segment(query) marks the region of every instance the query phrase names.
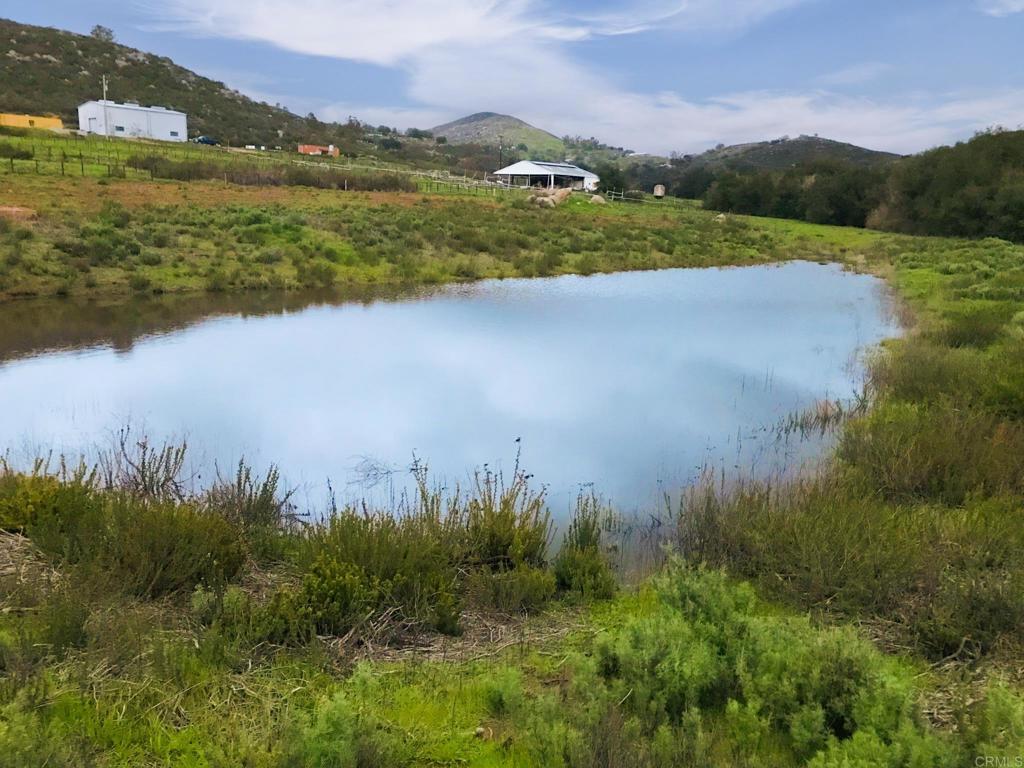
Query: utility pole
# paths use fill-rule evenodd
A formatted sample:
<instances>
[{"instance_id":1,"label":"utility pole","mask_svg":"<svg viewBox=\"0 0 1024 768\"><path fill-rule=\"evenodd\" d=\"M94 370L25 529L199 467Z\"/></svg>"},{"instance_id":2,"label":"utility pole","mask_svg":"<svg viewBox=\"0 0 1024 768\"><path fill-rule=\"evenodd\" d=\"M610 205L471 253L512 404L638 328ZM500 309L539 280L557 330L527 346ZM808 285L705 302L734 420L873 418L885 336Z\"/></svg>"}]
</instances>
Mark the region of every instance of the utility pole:
<instances>
[{"instance_id":1,"label":"utility pole","mask_svg":"<svg viewBox=\"0 0 1024 768\"><path fill-rule=\"evenodd\" d=\"M107 103L107 92L108 86L107 77L105 74L102 76L103 104L104 130L105 139L109 140L109 129Z\"/></svg>"}]
</instances>

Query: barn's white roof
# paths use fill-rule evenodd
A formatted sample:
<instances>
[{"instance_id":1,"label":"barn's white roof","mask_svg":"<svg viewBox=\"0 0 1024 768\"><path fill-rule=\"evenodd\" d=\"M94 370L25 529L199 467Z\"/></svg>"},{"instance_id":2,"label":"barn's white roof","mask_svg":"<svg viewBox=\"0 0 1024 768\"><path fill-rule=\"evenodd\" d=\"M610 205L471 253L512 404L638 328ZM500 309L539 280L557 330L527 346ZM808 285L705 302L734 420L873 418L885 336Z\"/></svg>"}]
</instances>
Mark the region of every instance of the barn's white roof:
<instances>
[{"instance_id":1,"label":"barn's white roof","mask_svg":"<svg viewBox=\"0 0 1024 768\"><path fill-rule=\"evenodd\" d=\"M88 101L80 105L79 109L94 104L111 108L125 109L160 113L165 114L186 115L182 112L161 106L145 106L135 103L119 103L109 100L106 101L102 100L96 100Z\"/></svg>"},{"instance_id":2,"label":"barn's white roof","mask_svg":"<svg viewBox=\"0 0 1024 768\"><path fill-rule=\"evenodd\" d=\"M556 163L536 161L521 161L494 172L495 175L504 176L548 176L552 175L566 177L589 179L599 179L597 175L591 172L567 163Z\"/></svg>"}]
</instances>

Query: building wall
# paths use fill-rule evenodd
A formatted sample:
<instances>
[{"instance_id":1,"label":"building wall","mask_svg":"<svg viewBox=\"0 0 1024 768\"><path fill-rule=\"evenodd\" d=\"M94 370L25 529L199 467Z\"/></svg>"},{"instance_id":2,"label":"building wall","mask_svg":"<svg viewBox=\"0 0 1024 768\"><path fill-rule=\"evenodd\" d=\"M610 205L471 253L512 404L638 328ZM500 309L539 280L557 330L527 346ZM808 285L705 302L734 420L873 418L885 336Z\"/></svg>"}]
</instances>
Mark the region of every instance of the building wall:
<instances>
[{"instance_id":1,"label":"building wall","mask_svg":"<svg viewBox=\"0 0 1024 768\"><path fill-rule=\"evenodd\" d=\"M47 116L28 115L0 113L0 126L24 128L54 129L59 130L63 128L63 123L59 118Z\"/></svg>"},{"instance_id":2,"label":"building wall","mask_svg":"<svg viewBox=\"0 0 1024 768\"><path fill-rule=\"evenodd\" d=\"M79 106L79 129L84 132L115 137L125 137L148 138L169 141L187 141L187 120L184 114L168 110L107 103L92 101Z\"/></svg>"},{"instance_id":3,"label":"building wall","mask_svg":"<svg viewBox=\"0 0 1024 768\"><path fill-rule=\"evenodd\" d=\"M300 144L298 147L298 153L306 155L317 156L325 156L338 157L340 154L340 149L332 145L327 146L317 145L310 145Z\"/></svg>"}]
</instances>

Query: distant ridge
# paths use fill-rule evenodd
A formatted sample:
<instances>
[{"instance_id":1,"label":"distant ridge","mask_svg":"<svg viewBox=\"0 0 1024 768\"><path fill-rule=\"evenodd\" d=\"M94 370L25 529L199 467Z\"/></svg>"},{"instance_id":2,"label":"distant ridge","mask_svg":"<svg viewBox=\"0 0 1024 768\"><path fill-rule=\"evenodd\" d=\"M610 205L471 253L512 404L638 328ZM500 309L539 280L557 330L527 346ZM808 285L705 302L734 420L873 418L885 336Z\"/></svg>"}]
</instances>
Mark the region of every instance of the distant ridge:
<instances>
[{"instance_id":1,"label":"distant ridge","mask_svg":"<svg viewBox=\"0 0 1024 768\"><path fill-rule=\"evenodd\" d=\"M794 139L787 138L721 147L687 158L692 165L727 167L737 170L782 170L806 163L827 160L846 162L862 166L872 166L891 162L901 157L895 154L868 149L851 144L813 136L801 136Z\"/></svg>"}]
</instances>

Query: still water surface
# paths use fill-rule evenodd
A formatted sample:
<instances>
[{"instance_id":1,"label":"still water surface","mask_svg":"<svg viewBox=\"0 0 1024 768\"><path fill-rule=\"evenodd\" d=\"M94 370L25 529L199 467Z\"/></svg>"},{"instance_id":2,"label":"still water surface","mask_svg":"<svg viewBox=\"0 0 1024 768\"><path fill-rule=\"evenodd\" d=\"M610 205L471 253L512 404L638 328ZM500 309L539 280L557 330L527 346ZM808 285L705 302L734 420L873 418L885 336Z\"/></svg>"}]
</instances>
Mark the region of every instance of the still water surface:
<instances>
[{"instance_id":1,"label":"still water surface","mask_svg":"<svg viewBox=\"0 0 1024 768\"><path fill-rule=\"evenodd\" d=\"M519 446L524 467L549 489L556 514L588 483L627 510L650 505L709 466L759 476L800 465L822 448L821 441L778 441L772 428L787 416L825 398L850 398L860 386L862 351L898 331L879 280L828 266L799 262L781 266L648 272L532 280L485 281L374 301L307 304L271 309L233 304L222 311L203 305L203 318L142 322L137 307L81 310L80 333L65 334L69 348L52 350L33 337L55 310L20 307L17 322L5 315L0 366L0 443L17 463L47 449L76 456L105 446L124 423L157 439L187 438L195 465L209 478L215 466L228 473L242 455L260 468L277 462L288 482L322 494L328 479L339 498L383 497L401 487L414 455L428 464L435 478L462 483L482 464L510 470ZM395 470L390 481L370 486L367 468ZM126 339L117 330L130 315L142 330ZM59 326L75 329L74 311Z\"/></svg>"}]
</instances>

